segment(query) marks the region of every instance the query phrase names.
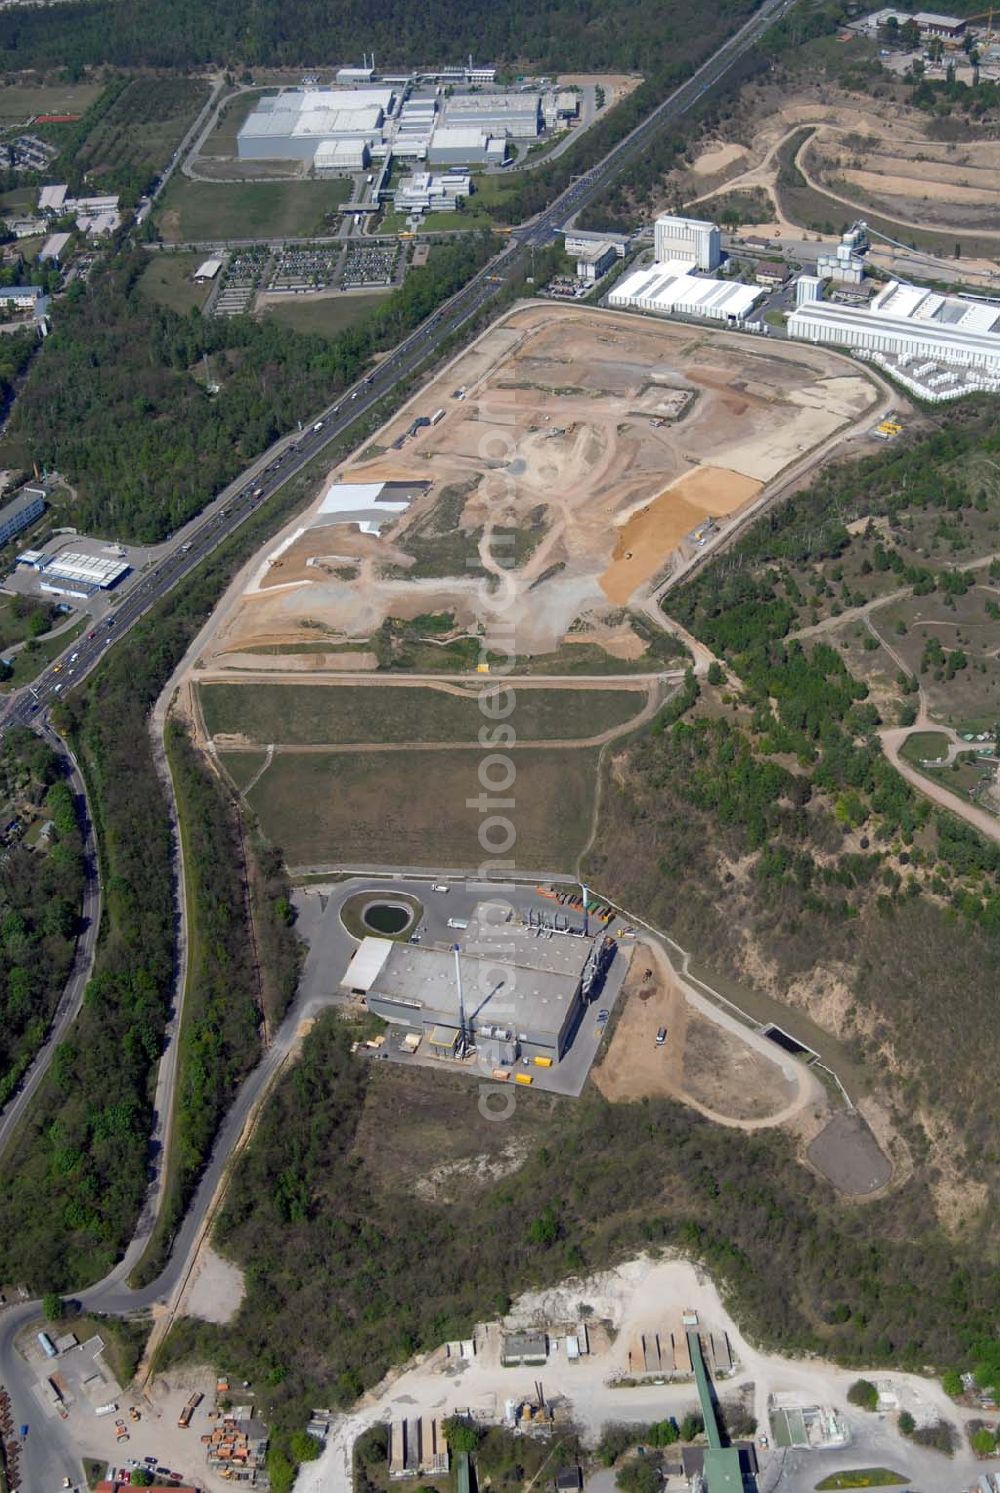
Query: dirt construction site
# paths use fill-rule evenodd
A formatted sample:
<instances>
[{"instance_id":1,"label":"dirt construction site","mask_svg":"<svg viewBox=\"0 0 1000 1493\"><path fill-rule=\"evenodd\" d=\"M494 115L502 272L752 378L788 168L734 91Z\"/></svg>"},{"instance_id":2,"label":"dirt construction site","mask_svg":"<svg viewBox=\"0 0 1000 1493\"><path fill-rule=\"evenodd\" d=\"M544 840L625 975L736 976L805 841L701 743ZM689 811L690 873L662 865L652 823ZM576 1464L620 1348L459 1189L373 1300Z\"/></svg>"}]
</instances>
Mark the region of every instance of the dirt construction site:
<instances>
[{"instance_id":1,"label":"dirt construction site","mask_svg":"<svg viewBox=\"0 0 1000 1493\"><path fill-rule=\"evenodd\" d=\"M279 535L229 593L202 651L202 674L363 672L378 667L371 640L385 620L449 613L460 631L476 628L483 588L502 589L518 655L545 654L575 641L606 642L608 654L641 655L646 644L631 632L624 608L643 594L687 543L702 543L785 472L804 470L875 405L880 392L865 372L833 353L583 308L530 303L505 315L411 400L362 452L334 471L314 506Z\"/></svg>"}]
</instances>

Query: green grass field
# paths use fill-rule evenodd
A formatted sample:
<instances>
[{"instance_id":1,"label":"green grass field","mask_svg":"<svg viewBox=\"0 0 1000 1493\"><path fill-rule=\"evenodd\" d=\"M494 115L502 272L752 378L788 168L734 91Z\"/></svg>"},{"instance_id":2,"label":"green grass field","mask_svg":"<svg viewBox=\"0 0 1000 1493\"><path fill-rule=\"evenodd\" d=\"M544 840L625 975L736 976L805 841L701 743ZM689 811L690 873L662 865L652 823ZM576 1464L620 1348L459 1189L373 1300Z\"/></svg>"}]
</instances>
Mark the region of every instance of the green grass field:
<instances>
[{"instance_id":1,"label":"green grass field","mask_svg":"<svg viewBox=\"0 0 1000 1493\"><path fill-rule=\"evenodd\" d=\"M13 84L0 86L0 122L20 122L38 114L73 114L82 115L103 91L103 83L68 83L36 86Z\"/></svg>"},{"instance_id":2,"label":"green grass field","mask_svg":"<svg viewBox=\"0 0 1000 1493\"><path fill-rule=\"evenodd\" d=\"M235 239L259 240L286 237L310 237L328 227L323 219L349 195L350 182L342 180L262 182L221 184L196 182L174 177L165 192L157 220L164 240L171 243Z\"/></svg>"},{"instance_id":3,"label":"green grass field","mask_svg":"<svg viewBox=\"0 0 1000 1493\"><path fill-rule=\"evenodd\" d=\"M0 194L0 210L18 212L35 207L38 195L38 188L15 188Z\"/></svg>"},{"instance_id":4,"label":"green grass field","mask_svg":"<svg viewBox=\"0 0 1000 1493\"><path fill-rule=\"evenodd\" d=\"M421 234L458 230L471 230L492 227L493 221L488 211L476 209L474 197L465 211L442 211L428 214L414 231ZM387 210L378 226L378 233L395 234L411 231L405 213Z\"/></svg>"},{"instance_id":5,"label":"green grass field","mask_svg":"<svg viewBox=\"0 0 1000 1493\"><path fill-rule=\"evenodd\" d=\"M345 294L317 297L313 296L291 295L281 301L268 304L261 314L275 319L299 332L319 334L332 337L358 324L382 303L389 291L383 293L359 295Z\"/></svg>"},{"instance_id":6,"label":"green grass field","mask_svg":"<svg viewBox=\"0 0 1000 1493\"><path fill-rule=\"evenodd\" d=\"M13 597L3 596L0 600L0 652L33 636L32 623L34 616L42 617L47 613L54 615L44 603L38 603L22 616L15 615Z\"/></svg>"},{"instance_id":7,"label":"green grass field","mask_svg":"<svg viewBox=\"0 0 1000 1493\"><path fill-rule=\"evenodd\" d=\"M428 687L342 685L213 683L199 685L199 697L207 729L211 735L240 733L255 742L293 745L428 742L476 742L481 726L492 726L492 718L483 713L478 700ZM644 690L564 690L528 688L512 691L515 706L507 719L520 741L591 738L636 716L646 703Z\"/></svg>"},{"instance_id":8,"label":"green grass field","mask_svg":"<svg viewBox=\"0 0 1000 1493\"><path fill-rule=\"evenodd\" d=\"M906 737L900 750L901 757L916 766L920 766L926 760L931 760L946 756L951 739L943 733L931 731L915 732Z\"/></svg>"},{"instance_id":9,"label":"green grass field","mask_svg":"<svg viewBox=\"0 0 1000 1493\"><path fill-rule=\"evenodd\" d=\"M816 1484L817 1493L825 1493L825 1490L838 1490L872 1488L904 1485L910 1480L890 1469L875 1467L848 1471L832 1474Z\"/></svg>"},{"instance_id":10,"label":"green grass field","mask_svg":"<svg viewBox=\"0 0 1000 1493\"><path fill-rule=\"evenodd\" d=\"M13 658L13 676L1 686L0 690L8 690L29 683L37 677L39 673L71 643L77 639L89 624L89 619L84 617L72 628L53 637L40 640L18 652ZM70 676L65 673L61 676L67 685L72 683Z\"/></svg>"},{"instance_id":11,"label":"green grass field","mask_svg":"<svg viewBox=\"0 0 1000 1493\"><path fill-rule=\"evenodd\" d=\"M236 788L242 792L264 764L267 755L265 750L226 754L226 769Z\"/></svg>"},{"instance_id":12,"label":"green grass field","mask_svg":"<svg viewBox=\"0 0 1000 1493\"><path fill-rule=\"evenodd\" d=\"M205 255L195 252L184 253L160 253L152 256L149 265L139 280L139 290L155 302L185 315L194 307L201 309L210 295L211 284L194 284L190 277L204 260Z\"/></svg>"},{"instance_id":13,"label":"green grass field","mask_svg":"<svg viewBox=\"0 0 1000 1493\"><path fill-rule=\"evenodd\" d=\"M281 849L289 866L306 867L342 863L429 867L476 867L493 854L513 861L517 868L571 872L589 835L596 785L597 749L551 750L529 748L511 753L517 777L502 797L514 798L514 807L503 812L513 827L514 842L504 849L508 837L468 802L483 793L478 774L484 755L479 749L413 750L405 752L278 754L247 798L268 839ZM228 770L234 754L220 754ZM480 843L480 827L485 826L486 844Z\"/></svg>"}]
</instances>

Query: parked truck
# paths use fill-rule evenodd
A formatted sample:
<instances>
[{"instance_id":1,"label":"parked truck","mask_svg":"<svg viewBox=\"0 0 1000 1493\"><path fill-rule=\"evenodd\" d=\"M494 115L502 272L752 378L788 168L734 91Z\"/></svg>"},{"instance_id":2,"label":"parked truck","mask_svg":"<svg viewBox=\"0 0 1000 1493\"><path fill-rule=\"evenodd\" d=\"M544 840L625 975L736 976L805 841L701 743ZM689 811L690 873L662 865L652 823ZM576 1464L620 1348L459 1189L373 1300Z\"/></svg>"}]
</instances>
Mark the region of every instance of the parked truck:
<instances>
[{"instance_id":1,"label":"parked truck","mask_svg":"<svg viewBox=\"0 0 1000 1493\"><path fill-rule=\"evenodd\" d=\"M182 1409L178 1418L178 1428L187 1428L190 1424L194 1412L201 1403L204 1397L200 1392L195 1392L190 1397L188 1401Z\"/></svg>"}]
</instances>

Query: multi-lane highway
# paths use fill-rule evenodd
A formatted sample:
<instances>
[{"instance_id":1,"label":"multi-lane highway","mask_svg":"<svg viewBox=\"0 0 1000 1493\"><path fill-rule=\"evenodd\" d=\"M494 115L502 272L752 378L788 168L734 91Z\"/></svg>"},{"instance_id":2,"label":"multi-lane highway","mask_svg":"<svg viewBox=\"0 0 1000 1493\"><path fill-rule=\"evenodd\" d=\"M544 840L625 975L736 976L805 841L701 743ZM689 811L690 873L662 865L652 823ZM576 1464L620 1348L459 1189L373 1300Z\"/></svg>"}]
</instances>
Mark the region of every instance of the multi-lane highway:
<instances>
[{"instance_id":1,"label":"multi-lane highway","mask_svg":"<svg viewBox=\"0 0 1000 1493\"><path fill-rule=\"evenodd\" d=\"M100 621L47 668L31 687L21 690L0 708L0 732L15 722L46 730L46 709L64 689L72 688L95 667L109 647L191 572L263 502L311 462L435 354L443 343L477 317L528 264L532 248L548 245L644 149L656 133L691 109L754 43L790 0L765 0L748 22L644 121L530 222L517 230L492 262L409 336L368 376L325 409L310 416L302 433L282 439L221 494L130 587L114 614ZM142 1292L130 1292L124 1280L143 1248L155 1218L147 1206L125 1260L104 1280L79 1294L89 1310L125 1312L167 1300L181 1279L227 1159L248 1116L289 1051L294 1031L287 1020L260 1064L241 1089L217 1139L211 1162L176 1238L170 1262L159 1279ZM80 1483L80 1461L60 1422L42 1415L31 1375L15 1347L15 1337L38 1312L37 1304L19 1302L0 1317L0 1379L11 1393L15 1423L35 1424L38 1433L28 1435L22 1454L23 1483L32 1492L58 1488L64 1476ZM80 989L71 984L60 1003L61 1030L73 1020ZM86 943L74 973L81 986L90 960ZM0 1125L0 1142L7 1138L16 1118ZM96 934L99 906L92 901L89 912Z\"/></svg>"}]
</instances>

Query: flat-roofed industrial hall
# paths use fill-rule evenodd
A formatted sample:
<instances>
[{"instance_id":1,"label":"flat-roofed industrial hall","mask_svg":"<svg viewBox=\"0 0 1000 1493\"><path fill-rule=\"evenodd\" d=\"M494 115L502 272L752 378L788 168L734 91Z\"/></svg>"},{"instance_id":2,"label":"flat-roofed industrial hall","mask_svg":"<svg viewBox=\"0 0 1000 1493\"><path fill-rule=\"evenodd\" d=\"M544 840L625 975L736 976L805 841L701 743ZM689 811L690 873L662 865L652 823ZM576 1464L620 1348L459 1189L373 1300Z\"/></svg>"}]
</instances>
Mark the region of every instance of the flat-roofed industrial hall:
<instances>
[{"instance_id":1,"label":"flat-roofed industrial hall","mask_svg":"<svg viewBox=\"0 0 1000 1493\"><path fill-rule=\"evenodd\" d=\"M471 1045L491 1064L502 1067L523 1058L560 1061L585 1004L596 994L616 949L601 927L597 936L515 921L501 904L481 903L466 927L456 930L456 947L417 945L373 937L364 939L345 970L341 988L364 997L369 1010L389 1022L419 1033L434 1056L455 1057Z\"/></svg>"}]
</instances>

